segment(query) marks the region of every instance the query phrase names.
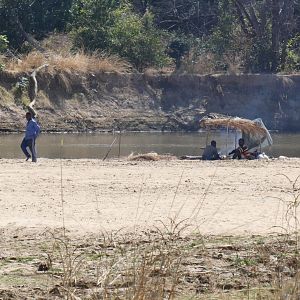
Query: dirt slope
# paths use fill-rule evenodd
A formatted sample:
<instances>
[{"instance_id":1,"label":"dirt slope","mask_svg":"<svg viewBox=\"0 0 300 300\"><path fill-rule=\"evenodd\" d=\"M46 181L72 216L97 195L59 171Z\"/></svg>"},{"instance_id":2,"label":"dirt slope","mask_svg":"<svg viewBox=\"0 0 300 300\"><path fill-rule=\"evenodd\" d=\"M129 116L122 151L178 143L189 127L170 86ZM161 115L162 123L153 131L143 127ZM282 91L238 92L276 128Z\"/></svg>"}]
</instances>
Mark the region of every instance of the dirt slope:
<instances>
[{"instance_id":1,"label":"dirt slope","mask_svg":"<svg viewBox=\"0 0 300 300\"><path fill-rule=\"evenodd\" d=\"M198 130L198 120L205 114L213 112L249 118L261 117L269 128L287 131L300 131L300 76L296 75L287 76L279 75L161 75L102 73L95 74L61 73L50 74L42 72L37 75L39 90L36 108L39 114L39 119L44 131L74 131L111 130L120 128L124 130ZM26 74L18 74L0 73L0 131L17 131L23 128L23 107L27 100Z\"/></svg>"}]
</instances>

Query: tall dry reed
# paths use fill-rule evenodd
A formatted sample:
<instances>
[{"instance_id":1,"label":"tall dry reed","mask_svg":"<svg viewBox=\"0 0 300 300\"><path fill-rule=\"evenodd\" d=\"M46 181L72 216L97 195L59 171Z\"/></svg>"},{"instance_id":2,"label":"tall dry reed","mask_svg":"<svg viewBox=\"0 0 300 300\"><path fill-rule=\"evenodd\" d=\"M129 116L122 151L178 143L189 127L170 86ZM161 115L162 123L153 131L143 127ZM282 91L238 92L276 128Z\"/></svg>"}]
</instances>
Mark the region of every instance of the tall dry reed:
<instances>
[{"instance_id":1,"label":"tall dry reed","mask_svg":"<svg viewBox=\"0 0 300 300\"><path fill-rule=\"evenodd\" d=\"M49 66L47 70L49 72L59 71L72 72L84 73L91 72L118 72L123 73L129 71L130 67L127 63L116 56L101 55L97 53L91 54L86 54L82 52L79 52L75 54L69 53L52 53L45 54L38 52L31 52L19 60L11 59L6 62L6 70L14 72L27 72L31 71L44 64L48 64Z\"/></svg>"}]
</instances>

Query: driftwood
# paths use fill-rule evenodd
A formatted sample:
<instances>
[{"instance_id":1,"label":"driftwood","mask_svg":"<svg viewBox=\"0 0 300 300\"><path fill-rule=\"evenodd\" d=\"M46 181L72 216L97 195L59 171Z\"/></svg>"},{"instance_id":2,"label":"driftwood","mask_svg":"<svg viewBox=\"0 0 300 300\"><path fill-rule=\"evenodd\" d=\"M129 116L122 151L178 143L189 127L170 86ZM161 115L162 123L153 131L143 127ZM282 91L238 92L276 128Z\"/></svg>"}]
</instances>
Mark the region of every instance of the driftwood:
<instances>
[{"instance_id":1,"label":"driftwood","mask_svg":"<svg viewBox=\"0 0 300 300\"><path fill-rule=\"evenodd\" d=\"M49 64L45 64L37 68L31 73L30 78L29 85L28 94L30 101L29 106L28 104L27 108L30 113L34 118L37 114L33 106L35 105L36 101L37 94L38 90L38 85L36 77L37 72L43 68L47 67L48 65Z\"/></svg>"},{"instance_id":2,"label":"driftwood","mask_svg":"<svg viewBox=\"0 0 300 300\"><path fill-rule=\"evenodd\" d=\"M181 160L202 160L202 156L194 156L184 155L179 158Z\"/></svg>"},{"instance_id":3,"label":"driftwood","mask_svg":"<svg viewBox=\"0 0 300 300\"><path fill-rule=\"evenodd\" d=\"M45 64L41 66L34 70L30 76L28 95L29 95L30 101L29 105L27 107L28 110L32 115L34 118L37 114L33 107L35 105L38 88L36 77L36 73L41 69L49 65ZM44 53L46 51L45 50L34 37L25 31L23 26L19 19L19 18L17 13L15 9L13 12L13 17L14 21L17 25L23 37L35 48L39 51Z\"/></svg>"},{"instance_id":4,"label":"driftwood","mask_svg":"<svg viewBox=\"0 0 300 300\"><path fill-rule=\"evenodd\" d=\"M131 161L151 161L168 160L172 160L177 159L176 157L170 154L168 154L160 155L154 152L149 152L151 153L140 154L134 155L133 153L128 156L128 160Z\"/></svg>"}]
</instances>

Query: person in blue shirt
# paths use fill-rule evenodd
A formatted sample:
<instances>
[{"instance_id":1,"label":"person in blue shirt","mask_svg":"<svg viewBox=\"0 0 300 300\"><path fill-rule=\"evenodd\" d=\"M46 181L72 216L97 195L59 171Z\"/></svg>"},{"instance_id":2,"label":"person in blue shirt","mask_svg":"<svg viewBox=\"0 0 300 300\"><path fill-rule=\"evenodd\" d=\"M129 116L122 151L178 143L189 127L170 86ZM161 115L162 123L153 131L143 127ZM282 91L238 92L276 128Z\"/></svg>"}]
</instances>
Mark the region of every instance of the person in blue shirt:
<instances>
[{"instance_id":1,"label":"person in blue shirt","mask_svg":"<svg viewBox=\"0 0 300 300\"><path fill-rule=\"evenodd\" d=\"M217 146L216 141L212 140L211 143L211 145L207 145L205 149L204 150L202 157L202 160L220 160L221 158L217 150Z\"/></svg>"},{"instance_id":2,"label":"person in blue shirt","mask_svg":"<svg viewBox=\"0 0 300 300\"><path fill-rule=\"evenodd\" d=\"M40 127L35 119L30 112L27 112L26 115L27 123L25 135L21 144L21 148L26 157L26 161L30 159L32 156L32 162L37 162L37 156L35 146L36 139L38 136L40 132ZM28 147L32 155L30 155L27 149Z\"/></svg>"}]
</instances>

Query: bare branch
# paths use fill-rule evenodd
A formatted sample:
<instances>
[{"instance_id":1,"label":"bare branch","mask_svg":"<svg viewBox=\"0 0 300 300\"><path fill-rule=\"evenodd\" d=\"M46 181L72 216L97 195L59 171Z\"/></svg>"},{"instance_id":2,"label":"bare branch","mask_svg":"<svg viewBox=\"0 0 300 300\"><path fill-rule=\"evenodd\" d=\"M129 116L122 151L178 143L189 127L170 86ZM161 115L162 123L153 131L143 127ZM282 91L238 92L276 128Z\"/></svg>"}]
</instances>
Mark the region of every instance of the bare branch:
<instances>
[{"instance_id":1,"label":"bare branch","mask_svg":"<svg viewBox=\"0 0 300 300\"><path fill-rule=\"evenodd\" d=\"M249 31L250 32L247 28L246 21L249 23L252 29L252 34L251 34L253 37L253 34L259 35L261 31L260 30L259 22L258 21L252 5L251 6L249 14L244 4L239 0L234 0L236 6L238 10L239 15L242 26L242 28L246 34L247 31L249 35Z\"/></svg>"},{"instance_id":2,"label":"bare branch","mask_svg":"<svg viewBox=\"0 0 300 300\"><path fill-rule=\"evenodd\" d=\"M253 7L251 3L251 5L249 9L249 13L252 23L253 26L255 31L258 35L261 35L261 27L256 15Z\"/></svg>"}]
</instances>

